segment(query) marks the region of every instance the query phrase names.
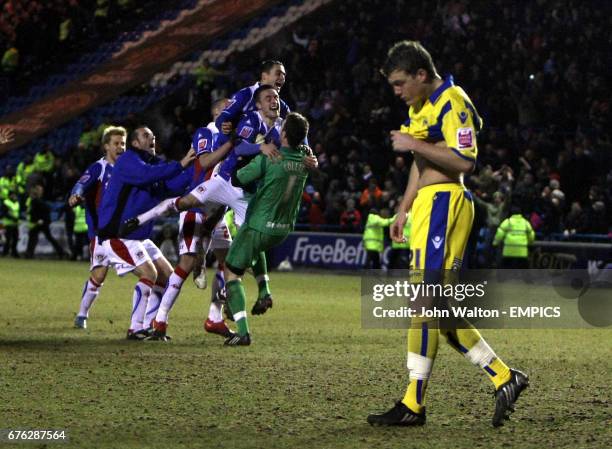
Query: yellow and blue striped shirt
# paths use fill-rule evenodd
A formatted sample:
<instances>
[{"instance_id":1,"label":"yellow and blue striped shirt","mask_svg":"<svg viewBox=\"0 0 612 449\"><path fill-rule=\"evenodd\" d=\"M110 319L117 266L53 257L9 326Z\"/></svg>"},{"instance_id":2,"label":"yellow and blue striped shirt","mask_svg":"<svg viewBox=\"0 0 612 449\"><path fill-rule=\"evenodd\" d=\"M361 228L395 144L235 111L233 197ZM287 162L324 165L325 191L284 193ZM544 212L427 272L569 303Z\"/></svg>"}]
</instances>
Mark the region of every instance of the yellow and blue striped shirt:
<instances>
[{"instance_id":1,"label":"yellow and blue striped shirt","mask_svg":"<svg viewBox=\"0 0 612 449\"><path fill-rule=\"evenodd\" d=\"M450 74L439 87L434 91L430 97L421 104L411 106L409 110L409 118L401 127L401 132L409 134L415 138L433 143L443 141L460 157L475 162L477 155L477 148L476 135L482 127L482 121L471 101L463 89L454 84L453 78Z\"/></svg>"}]
</instances>

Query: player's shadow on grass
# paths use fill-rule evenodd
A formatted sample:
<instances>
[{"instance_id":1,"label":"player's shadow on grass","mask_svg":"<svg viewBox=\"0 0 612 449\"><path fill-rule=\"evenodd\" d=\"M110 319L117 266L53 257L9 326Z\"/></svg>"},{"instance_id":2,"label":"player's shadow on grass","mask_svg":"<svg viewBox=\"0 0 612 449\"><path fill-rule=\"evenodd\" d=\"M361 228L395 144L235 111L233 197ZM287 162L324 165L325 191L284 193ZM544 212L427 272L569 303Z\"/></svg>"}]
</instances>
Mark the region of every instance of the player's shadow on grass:
<instances>
[{"instance_id":1,"label":"player's shadow on grass","mask_svg":"<svg viewBox=\"0 0 612 449\"><path fill-rule=\"evenodd\" d=\"M12 339L4 339L0 337L0 349L11 349L38 350L50 350L62 352L68 352L73 351L77 348L90 349L95 348L96 350L105 349L113 350L142 347L143 342L134 342L126 340L120 337L90 337L77 336L73 337L47 337Z\"/></svg>"}]
</instances>

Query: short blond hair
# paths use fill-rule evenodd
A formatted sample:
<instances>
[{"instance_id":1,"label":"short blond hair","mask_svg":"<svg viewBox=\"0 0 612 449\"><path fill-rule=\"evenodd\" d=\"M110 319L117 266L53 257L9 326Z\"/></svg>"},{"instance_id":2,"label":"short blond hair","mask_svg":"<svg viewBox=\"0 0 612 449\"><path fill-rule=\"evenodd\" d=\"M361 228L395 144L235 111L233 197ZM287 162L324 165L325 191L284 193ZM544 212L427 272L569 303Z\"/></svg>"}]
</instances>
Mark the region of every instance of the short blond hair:
<instances>
[{"instance_id":1,"label":"short blond hair","mask_svg":"<svg viewBox=\"0 0 612 449\"><path fill-rule=\"evenodd\" d=\"M127 137L127 131L124 127L118 126L110 126L105 128L103 132L101 141L103 145L110 143L111 137L115 135L124 136L122 137Z\"/></svg>"}]
</instances>

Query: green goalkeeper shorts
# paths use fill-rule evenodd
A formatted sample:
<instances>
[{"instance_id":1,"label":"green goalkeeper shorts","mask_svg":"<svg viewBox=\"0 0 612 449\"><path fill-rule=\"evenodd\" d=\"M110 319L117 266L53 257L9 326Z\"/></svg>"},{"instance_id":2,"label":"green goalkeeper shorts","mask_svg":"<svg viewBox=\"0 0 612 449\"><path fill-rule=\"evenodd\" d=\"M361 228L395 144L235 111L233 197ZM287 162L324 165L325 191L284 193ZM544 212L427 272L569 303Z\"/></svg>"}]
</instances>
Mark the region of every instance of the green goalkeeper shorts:
<instances>
[{"instance_id":1,"label":"green goalkeeper shorts","mask_svg":"<svg viewBox=\"0 0 612 449\"><path fill-rule=\"evenodd\" d=\"M269 235L250 228L246 224L241 227L233 240L229 251L226 257L225 262L229 269L237 275L242 275L246 269L252 267L260 252L268 250L280 244L287 236L286 234L280 235Z\"/></svg>"}]
</instances>

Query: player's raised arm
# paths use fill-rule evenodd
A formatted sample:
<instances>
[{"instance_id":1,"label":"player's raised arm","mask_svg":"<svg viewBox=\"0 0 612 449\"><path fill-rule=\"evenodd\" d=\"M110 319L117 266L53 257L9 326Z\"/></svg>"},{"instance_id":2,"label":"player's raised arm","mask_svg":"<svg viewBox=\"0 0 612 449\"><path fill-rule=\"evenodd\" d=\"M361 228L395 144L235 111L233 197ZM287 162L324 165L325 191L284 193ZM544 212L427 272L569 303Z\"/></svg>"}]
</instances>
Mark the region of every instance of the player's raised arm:
<instances>
[{"instance_id":1,"label":"player's raised arm","mask_svg":"<svg viewBox=\"0 0 612 449\"><path fill-rule=\"evenodd\" d=\"M6 144L14 140L15 134L14 130L12 128L8 127L0 127L0 144Z\"/></svg>"},{"instance_id":2,"label":"player's raised arm","mask_svg":"<svg viewBox=\"0 0 612 449\"><path fill-rule=\"evenodd\" d=\"M225 134L229 134L231 131L231 125L243 112L244 108L251 99L251 92L248 88L244 88L234 94L227 105L215 120L215 124L219 130ZM228 128L228 122L229 124L229 131Z\"/></svg>"},{"instance_id":3,"label":"player's raised arm","mask_svg":"<svg viewBox=\"0 0 612 449\"><path fill-rule=\"evenodd\" d=\"M85 195L97 181L101 173L102 167L100 164L96 163L85 171L83 174L75 184L72 189L68 200L69 207L74 207L83 201Z\"/></svg>"},{"instance_id":4,"label":"player's raised arm","mask_svg":"<svg viewBox=\"0 0 612 449\"><path fill-rule=\"evenodd\" d=\"M236 172L232 175L232 184L236 187L242 187L249 184L254 181L261 178L265 172L266 162L267 164L267 157L262 154L253 159L251 162L241 169Z\"/></svg>"}]
</instances>

